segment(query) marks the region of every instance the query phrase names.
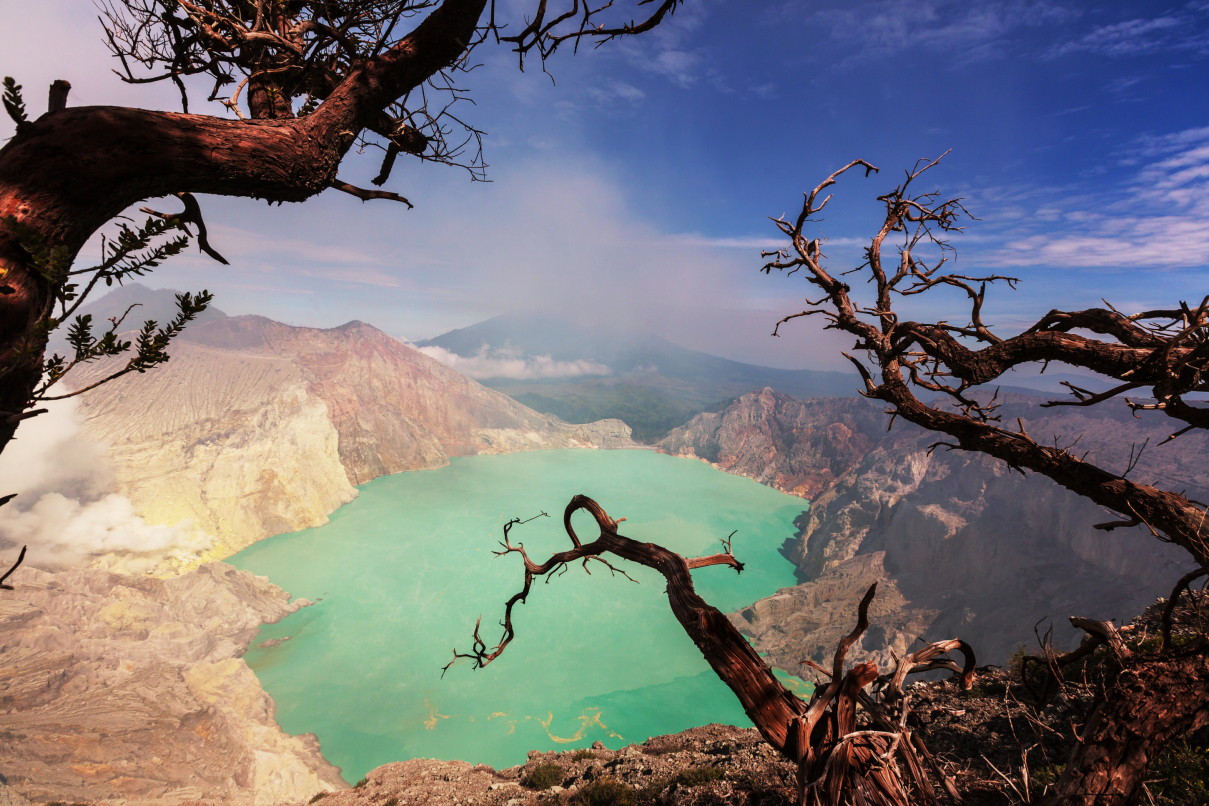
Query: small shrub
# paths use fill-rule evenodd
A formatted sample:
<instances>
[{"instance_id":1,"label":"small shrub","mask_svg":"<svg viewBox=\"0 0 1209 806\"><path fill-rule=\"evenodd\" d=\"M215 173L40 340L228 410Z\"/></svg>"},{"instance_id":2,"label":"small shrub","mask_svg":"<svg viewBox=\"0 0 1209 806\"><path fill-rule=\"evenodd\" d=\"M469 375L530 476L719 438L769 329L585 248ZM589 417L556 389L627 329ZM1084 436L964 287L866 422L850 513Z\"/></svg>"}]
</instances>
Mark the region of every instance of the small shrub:
<instances>
[{"instance_id":1,"label":"small shrub","mask_svg":"<svg viewBox=\"0 0 1209 806\"><path fill-rule=\"evenodd\" d=\"M544 763L532 769L521 782L523 786L540 790L548 789L552 786L560 784L563 779L565 772L563 767L554 763Z\"/></svg>"},{"instance_id":2,"label":"small shrub","mask_svg":"<svg viewBox=\"0 0 1209 806\"><path fill-rule=\"evenodd\" d=\"M364 777L355 784L354 788L359 789L364 788L368 782L367 778Z\"/></svg>"},{"instance_id":3,"label":"small shrub","mask_svg":"<svg viewBox=\"0 0 1209 806\"><path fill-rule=\"evenodd\" d=\"M706 784L724 778L724 771L717 767L703 767L689 770L683 770L674 777L673 783L689 787L694 787Z\"/></svg>"},{"instance_id":4,"label":"small shrub","mask_svg":"<svg viewBox=\"0 0 1209 806\"><path fill-rule=\"evenodd\" d=\"M1029 779L1033 785L1041 789L1048 786L1052 786L1061 775L1065 768L1065 764L1052 764L1040 768L1033 771Z\"/></svg>"},{"instance_id":5,"label":"small shrub","mask_svg":"<svg viewBox=\"0 0 1209 806\"><path fill-rule=\"evenodd\" d=\"M962 696L966 699L981 699L987 696L983 688L975 686L968 690L962 692Z\"/></svg>"},{"instance_id":6,"label":"small shrub","mask_svg":"<svg viewBox=\"0 0 1209 806\"><path fill-rule=\"evenodd\" d=\"M381 805L384 806L397 806L398 802L398 797L391 797Z\"/></svg>"},{"instance_id":7,"label":"small shrub","mask_svg":"<svg viewBox=\"0 0 1209 806\"><path fill-rule=\"evenodd\" d=\"M313 804L327 796L329 793L325 791L320 791L313 796L308 803Z\"/></svg>"},{"instance_id":8,"label":"small shrub","mask_svg":"<svg viewBox=\"0 0 1209 806\"><path fill-rule=\"evenodd\" d=\"M1186 738L1172 741L1154 761L1148 771L1148 788L1157 802L1176 804L1204 804L1209 802L1209 748L1199 747Z\"/></svg>"},{"instance_id":9,"label":"small shrub","mask_svg":"<svg viewBox=\"0 0 1209 806\"><path fill-rule=\"evenodd\" d=\"M635 792L631 787L611 779L604 779L590 783L583 787L569 800L573 806L634 806L635 800Z\"/></svg>"},{"instance_id":10,"label":"small shrub","mask_svg":"<svg viewBox=\"0 0 1209 806\"><path fill-rule=\"evenodd\" d=\"M573 755L573 760L576 761L595 759L596 755L591 750L582 748L575 751Z\"/></svg>"},{"instance_id":11,"label":"small shrub","mask_svg":"<svg viewBox=\"0 0 1209 806\"><path fill-rule=\"evenodd\" d=\"M1009 663L1009 671L1012 677L1019 678L1021 674L1024 657L1028 654L1024 644L1020 644L1012 654Z\"/></svg>"},{"instance_id":12,"label":"small shrub","mask_svg":"<svg viewBox=\"0 0 1209 806\"><path fill-rule=\"evenodd\" d=\"M659 797L662 792L670 784L667 779L659 778L655 778L646 783L645 787L635 792L635 806L650 806L659 802Z\"/></svg>"}]
</instances>

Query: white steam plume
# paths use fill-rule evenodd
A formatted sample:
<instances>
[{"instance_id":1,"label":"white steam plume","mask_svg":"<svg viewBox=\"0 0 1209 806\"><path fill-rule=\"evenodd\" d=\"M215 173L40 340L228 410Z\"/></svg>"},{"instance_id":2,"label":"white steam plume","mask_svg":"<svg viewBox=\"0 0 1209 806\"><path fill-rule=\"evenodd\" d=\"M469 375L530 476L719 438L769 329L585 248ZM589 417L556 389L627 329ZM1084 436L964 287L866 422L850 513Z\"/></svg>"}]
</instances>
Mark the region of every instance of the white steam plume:
<instances>
[{"instance_id":1,"label":"white steam plume","mask_svg":"<svg viewBox=\"0 0 1209 806\"><path fill-rule=\"evenodd\" d=\"M0 509L0 546L4 551L4 565L16 558L9 556L15 547L28 545L27 564L43 568L75 567L92 564L134 572L166 573L192 561L215 542L214 538L195 528L188 519L174 526L147 524L127 497L111 492L112 478L105 460L103 446L83 438L83 422L74 400L48 403L49 412L22 423L15 438L0 456L0 495L18 493L18 497Z\"/></svg>"}]
</instances>

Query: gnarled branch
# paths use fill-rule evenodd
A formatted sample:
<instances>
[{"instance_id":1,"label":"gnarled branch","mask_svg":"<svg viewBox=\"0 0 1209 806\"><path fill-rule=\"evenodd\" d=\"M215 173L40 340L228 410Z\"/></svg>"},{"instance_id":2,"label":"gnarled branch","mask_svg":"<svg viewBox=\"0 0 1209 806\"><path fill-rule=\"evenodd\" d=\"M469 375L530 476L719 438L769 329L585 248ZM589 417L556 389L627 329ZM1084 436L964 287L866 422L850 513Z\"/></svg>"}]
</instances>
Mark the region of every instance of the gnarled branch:
<instances>
[{"instance_id":1,"label":"gnarled branch","mask_svg":"<svg viewBox=\"0 0 1209 806\"><path fill-rule=\"evenodd\" d=\"M656 544L637 542L616 533L620 519L612 519L598 503L582 495L575 496L564 511L564 527L573 547L539 563L530 560L521 543L512 544L508 532L522 521L509 520L498 556L519 553L524 563L525 587L506 602L502 637L490 650L480 636L481 617L476 623L470 652L457 652L442 673L463 657L480 669L498 658L514 637L511 608L529 594L533 580L579 560L601 560L606 552L659 571L665 577L671 610L721 680L735 693L749 718L773 747L798 766L799 804L839 804L843 793L858 793L870 806L902 806L911 792L919 804L938 804L934 778L952 799L957 790L925 748L921 738L906 727L909 698L902 694L901 681L911 672L921 670L949 650L960 649L967 659L964 668L949 664L961 672L964 689L973 684L974 654L966 643L957 639L930 644L901 660L890 682L896 697L877 702L863 689L880 677L875 663L860 663L843 672L847 653L869 626L868 609L877 591L874 583L860 602L856 627L837 645L828 674L832 681L824 690L816 689L810 703L804 703L785 688L728 619L694 593L690 568L723 564L743 570L731 551L732 534L724 542L725 553L689 560ZM600 530L598 539L583 544L571 525L571 514L582 509L592 514Z\"/></svg>"}]
</instances>

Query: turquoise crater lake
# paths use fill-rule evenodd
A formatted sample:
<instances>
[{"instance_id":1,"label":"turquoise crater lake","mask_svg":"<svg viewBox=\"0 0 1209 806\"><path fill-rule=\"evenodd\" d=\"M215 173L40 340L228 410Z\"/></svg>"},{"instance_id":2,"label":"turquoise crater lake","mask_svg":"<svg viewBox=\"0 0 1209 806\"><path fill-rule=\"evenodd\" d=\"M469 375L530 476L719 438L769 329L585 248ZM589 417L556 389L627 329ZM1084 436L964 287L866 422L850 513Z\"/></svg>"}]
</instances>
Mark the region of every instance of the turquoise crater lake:
<instances>
[{"instance_id":1,"label":"turquoise crater lake","mask_svg":"<svg viewBox=\"0 0 1209 806\"><path fill-rule=\"evenodd\" d=\"M483 615L482 639L494 646L505 601L524 585L520 555L494 556L504 523L512 517L529 518L544 510L550 514L511 532L538 562L570 545L560 522L567 502L579 492L597 499L613 517L627 517L619 532L637 540L658 542L689 557L717 552L724 537L736 530L734 552L747 566L741 576L725 567L694 570L696 591L726 613L795 583L792 564L778 553L808 502L697 462L644 451L565 450L455 459L447 468L382 477L360 487L359 498L334 513L328 525L260 541L229 560L233 565L267 577L296 596L321 601L263 629L245 658L276 703L276 718L286 732L317 734L326 757L352 782L382 763L419 757L467 760L500 768L523 762L529 749L572 749L600 740L612 748L712 722L750 725L733 694L716 677L669 611L662 576L618 559L638 585L593 562L589 576L578 563L546 584L536 580L527 603L514 608L515 639L501 658L477 672L464 660L440 676L454 649L468 650L476 617ZM594 540L597 530L589 515L577 513L573 524L583 540ZM291 638L269 649L256 647L262 640Z\"/></svg>"}]
</instances>

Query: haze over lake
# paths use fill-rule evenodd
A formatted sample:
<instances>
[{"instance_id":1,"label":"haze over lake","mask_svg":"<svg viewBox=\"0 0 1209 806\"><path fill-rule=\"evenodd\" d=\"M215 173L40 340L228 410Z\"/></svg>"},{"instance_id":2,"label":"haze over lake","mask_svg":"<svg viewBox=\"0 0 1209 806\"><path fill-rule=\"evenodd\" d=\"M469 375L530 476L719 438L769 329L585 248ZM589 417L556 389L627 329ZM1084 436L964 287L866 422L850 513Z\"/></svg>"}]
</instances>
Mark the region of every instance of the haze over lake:
<instances>
[{"instance_id":1,"label":"haze over lake","mask_svg":"<svg viewBox=\"0 0 1209 806\"><path fill-rule=\"evenodd\" d=\"M276 718L287 733L316 733L326 756L351 783L379 764L415 757L460 759L502 768L525 761L527 750L572 749L600 740L612 748L711 722L750 725L734 696L716 677L670 612L661 575L617 559L638 584L611 574L602 564L573 565L561 576L535 582L528 602L513 609L517 637L498 661L475 672L465 660L440 677L454 647L468 651L476 618L483 616L482 638L490 647L499 639L504 602L524 585L520 555L493 556L507 519L550 513L511 532L537 563L571 545L562 527L562 512L572 496L580 492L597 499L613 518L627 517L618 531L637 540L658 542L688 557L718 552L721 540L735 530L734 552L747 566L741 575L721 566L693 571L697 593L726 613L795 583L793 565L778 553L808 502L697 462L644 451L566 450L455 459L447 468L382 477L361 487L359 496L321 527L262 540L229 560L234 566L267 576L294 595L322 601L264 629L254 643L290 636L276 647L253 648L245 657L277 704ZM573 526L586 543L598 534L590 515L577 513Z\"/></svg>"}]
</instances>

